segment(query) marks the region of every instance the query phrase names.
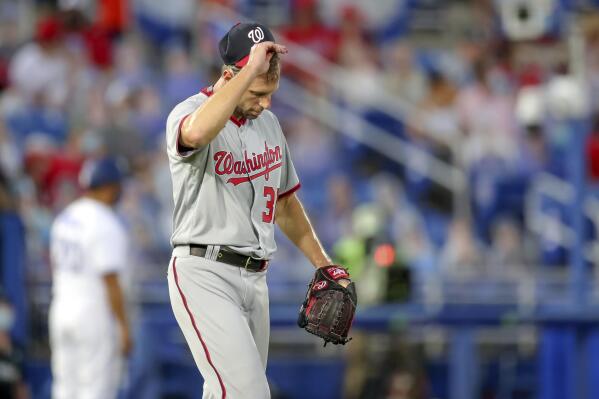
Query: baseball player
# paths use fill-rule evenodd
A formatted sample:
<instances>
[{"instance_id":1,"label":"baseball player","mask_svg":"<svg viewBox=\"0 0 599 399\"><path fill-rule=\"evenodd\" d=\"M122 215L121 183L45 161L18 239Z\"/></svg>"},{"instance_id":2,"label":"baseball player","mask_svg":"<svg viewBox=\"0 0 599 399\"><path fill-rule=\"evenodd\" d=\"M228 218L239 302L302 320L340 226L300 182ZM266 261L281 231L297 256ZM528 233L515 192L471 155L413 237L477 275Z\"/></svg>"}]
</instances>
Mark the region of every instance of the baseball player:
<instances>
[{"instance_id":1,"label":"baseball player","mask_svg":"<svg viewBox=\"0 0 599 399\"><path fill-rule=\"evenodd\" d=\"M167 272L171 304L176 318L205 382L203 398L270 398L270 393L265 373L270 330L268 293L266 283L266 271L269 260L275 251L274 230L275 222L317 269L332 263L322 247L295 193L301 186L292 162L288 146L277 119L269 110L272 95L278 89L280 72L279 55L288 52L284 46L274 43L273 35L266 26L258 23L241 23L232 27L219 42L219 52L224 63L220 77L216 83L175 106L168 117L166 130L168 154L173 186L174 208L172 243L175 249Z\"/></svg>"},{"instance_id":2,"label":"baseball player","mask_svg":"<svg viewBox=\"0 0 599 399\"><path fill-rule=\"evenodd\" d=\"M52 297L49 319L53 382L52 395L53 399L108 399L116 397L119 385L123 356L130 352L132 344L125 306L123 292L120 285L120 276L125 268L127 256L127 236L113 209L120 196L123 175L116 162L108 157L100 160L90 160L84 164L79 177L81 185L85 191L81 198L76 200L57 216L51 229L50 251L53 276Z\"/></svg>"}]
</instances>

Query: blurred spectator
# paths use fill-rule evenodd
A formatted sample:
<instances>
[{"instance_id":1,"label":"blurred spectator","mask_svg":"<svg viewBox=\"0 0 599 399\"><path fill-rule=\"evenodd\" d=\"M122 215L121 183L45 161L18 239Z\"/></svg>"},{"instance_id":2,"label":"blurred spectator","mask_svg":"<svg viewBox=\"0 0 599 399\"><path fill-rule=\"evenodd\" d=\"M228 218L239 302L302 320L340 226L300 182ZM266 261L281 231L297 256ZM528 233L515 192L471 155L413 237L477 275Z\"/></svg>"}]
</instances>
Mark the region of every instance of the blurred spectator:
<instances>
[{"instance_id":1,"label":"blurred spectator","mask_svg":"<svg viewBox=\"0 0 599 399\"><path fill-rule=\"evenodd\" d=\"M427 77L419 66L414 58L414 53L410 43L403 40L399 40L382 49L382 58L384 70L384 82L386 89L399 98L404 100L411 104L419 104L426 94L428 87Z\"/></svg>"},{"instance_id":2,"label":"blurred spectator","mask_svg":"<svg viewBox=\"0 0 599 399\"><path fill-rule=\"evenodd\" d=\"M338 167L337 161L339 157L332 132L308 116L297 115L287 120L284 130L297 168L302 170L302 199L307 207L318 213L319 216L325 214L326 193L322 188L321 181L334 174ZM318 220L317 215L312 215L314 219Z\"/></svg>"},{"instance_id":3,"label":"blurred spectator","mask_svg":"<svg viewBox=\"0 0 599 399\"><path fill-rule=\"evenodd\" d=\"M64 31L61 21L55 16L50 16L38 22L36 30L35 39L19 49L10 63L9 76L10 82L19 95L28 103L61 108L65 104L68 94L68 64L65 58L63 43Z\"/></svg>"},{"instance_id":4,"label":"blurred spectator","mask_svg":"<svg viewBox=\"0 0 599 399\"><path fill-rule=\"evenodd\" d=\"M419 104L417 116L415 118L415 126L411 126L409 130L412 134L411 136L415 141L423 143L434 154L443 159L451 160L453 157L453 147L459 146L460 140L459 120L455 107L455 102L457 91L451 82L441 73L433 71L429 74L430 90L423 100Z\"/></svg>"},{"instance_id":5,"label":"blurred spectator","mask_svg":"<svg viewBox=\"0 0 599 399\"><path fill-rule=\"evenodd\" d=\"M534 124L526 126L525 127L523 142L521 148L521 155L519 161L521 168L522 174L533 176L538 173L547 170L549 166L549 159L550 155L548 149L544 130L542 126Z\"/></svg>"},{"instance_id":6,"label":"blurred spectator","mask_svg":"<svg viewBox=\"0 0 599 399\"><path fill-rule=\"evenodd\" d=\"M8 177L16 178L18 173L20 172L22 161L22 151L10 134L9 134L3 121L0 121L0 168Z\"/></svg>"},{"instance_id":7,"label":"blurred spectator","mask_svg":"<svg viewBox=\"0 0 599 399\"><path fill-rule=\"evenodd\" d=\"M13 344L22 348L27 344L30 335L28 309L31 293L27 286L26 239L26 233L20 213L20 200L16 185L17 180L11 180L0 167L0 335L8 331ZM6 328L6 319L2 322L2 316L6 316L9 311L12 316L10 325ZM10 309L3 306L10 304Z\"/></svg>"},{"instance_id":8,"label":"blurred spectator","mask_svg":"<svg viewBox=\"0 0 599 399\"><path fill-rule=\"evenodd\" d=\"M525 257L524 242L523 237L519 226L513 219L507 218L501 218L495 222L493 230L491 249L487 263L489 270L496 273L503 273L510 270L517 270L530 263Z\"/></svg>"},{"instance_id":9,"label":"blurred spectator","mask_svg":"<svg viewBox=\"0 0 599 399\"><path fill-rule=\"evenodd\" d=\"M136 89L143 84L148 83L152 81L152 71L146 60L145 56L143 42L134 37L127 37L118 43L116 50L116 60L114 81L128 90Z\"/></svg>"},{"instance_id":10,"label":"blurred spectator","mask_svg":"<svg viewBox=\"0 0 599 399\"><path fill-rule=\"evenodd\" d=\"M377 398L394 399L423 399L429 397L427 376L423 368L423 359L424 355L419 348L407 344L406 338L399 335L391 335L392 342L389 346L390 350L385 352L382 360L368 369L367 377L359 398L364 399L373 399Z\"/></svg>"},{"instance_id":11,"label":"blurred spectator","mask_svg":"<svg viewBox=\"0 0 599 399\"><path fill-rule=\"evenodd\" d=\"M590 180L596 183L599 183L599 114L597 114L595 118L595 125L593 130L589 136L587 140L586 147L586 156L588 168L588 176Z\"/></svg>"},{"instance_id":12,"label":"blurred spectator","mask_svg":"<svg viewBox=\"0 0 599 399\"><path fill-rule=\"evenodd\" d=\"M17 21L17 7L15 3L7 2L2 2L0 5L0 90L3 90L7 88L9 84L9 66L11 58L13 57L18 48L20 43L19 28Z\"/></svg>"},{"instance_id":13,"label":"blurred spectator","mask_svg":"<svg viewBox=\"0 0 599 399\"><path fill-rule=\"evenodd\" d=\"M461 218L457 218L452 221L448 235L448 239L440 255L440 264L445 273L453 275L457 275L474 271L480 269L483 263L483 249L476 240L476 238L468 220Z\"/></svg>"},{"instance_id":14,"label":"blurred spectator","mask_svg":"<svg viewBox=\"0 0 599 399\"><path fill-rule=\"evenodd\" d=\"M400 237L403 233L402 229L413 220L415 216L413 207L407 203L404 191L398 178L391 174L383 172L379 172L369 180L369 188L373 200L382 213L384 219L388 221L384 226L384 233L392 237Z\"/></svg>"},{"instance_id":15,"label":"blurred spectator","mask_svg":"<svg viewBox=\"0 0 599 399\"><path fill-rule=\"evenodd\" d=\"M487 156L495 156L508 161L513 160L516 153L517 143L515 131L515 122L513 112L513 102L510 96L510 83L502 72L491 68L490 61L486 60L476 62L474 66L474 81L459 92L457 100L457 109L460 120L460 124L466 135L464 150L464 157L466 164L470 166L478 160Z\"/></svg>"},{"instance_id":16,"label":"blurred spectator","mask_svg":"<svg viewBox=\"0 0 599 399\"><path fill-rule=\"evenodd\" d=\"M399 238L399 257L413 272L415 282L422 282L437 271L437 259L435 249L427 233L423 224L418 220L414 220L410 228L406 230L405 234Z\"/></svg>"},{"instance_id":17,"label":"blurred spectator","mask_svg":"<svg viewBox=\"0 0 599 399\"><path fill-rule=\"evenodd\" d=\"M0 298L0 396L4 399L26 399L31 398L23 379L23 359L22 354L19 349L14 346L9 333L15 320L14 309L3 295Z\"/></svg>"},{"instance_id":18,"label":"blurred spectator","mask_svg":"<svg viewBox=\"0 0 599 399\"><path fill-rule=\"evenodd\" d=\"M202 82L209 81L197 71L193 67L188 53L182 47L174 46L167 49L165 57L164 76L162 87L160 93L163 100L163 109L171 109L182 100L198 92L202 86Z\"/></svg>"},{"instance_id":19,"label":"blurred spectator","mask_svg":"<svg viewBox=\"0 0 599 399\"><path fill-rule=\"evenodd\" d=\"M440 160L448 164L453 164L461 142L460 137L458 117L455 108L456 87L439 72L430 72L430 88L424 99L409 116L411 122L406 130L411 143ZM445 239L448 216L454 210L454 203L453 192L445 186L413 168L407 168L404 175L407 189L411 199L422 208L427 231L432 241L436 247L441 246Z\"/></svg>"},{"instance_id":20,"label":"blurred spectator","mask_svg":"<svg viewBox=\"0 0 599 399\"><path fill-rule=\"evenodd\" d=\"M132 123L135 112L137 90L140 86L135 89L121 81L113 81L106 91L106 99L107 113L110 117L105 120L103 124L98 127L98 131L107 152L112 155L121 156L129 159L133 159L145 150L150 142L142 140L141 135L146 132L137 131Z\"/></svg>"},{"instance_id":21,"label":"blurred spectator","mask_svg":"<svg viewBox=\"0 0 599 399\"><path fill-rule=\"evenodd\" d=\"M31 136L26 145L24 164L25 170L32 179L37 193L37 197L40 203L52 209L56 210L60 209L78 195L77 188L77 178L83 159L77 152L61 151L53 143L42 136Z\"/></svg>"},{"instance_id":22,"label":"blurred spectator","mask_svg":"<svg viewBox=\"0 0 599 399\"><path fill-rule=\"evenodd\" d=\"M67 46L78 50L86 56L89 64L99 69L106 69L111 67L113 63L113 50L109 28L105 28L99 24L92 24L81 10L73 6L65 9L61 15L66 35L66 42Z\"/></svg>"},{"instance_id":23,"label":"blurred spectator","mask_svg":"<svg viewBox=\"0 0 599 399\"><path fill-rule=\"evenodd\" d=\"M441 51L438 55L437 63L433 64L432 68L442 72L447 77L461 88L471 83L473 66L480 61L485 59L485 55L488 50L488 43L480 39L475 37L467 37L457 42L453 48L448 51Z\"/></svg>"},{"instance_id":24,"label":"blurred spectator","mask_svg":"<svg viewBox=\"0 0 599 399\"><path fill-rule=\"evenodd\" d=\"M170 237L172 233L172 211L174 206L171 193L160 188L167 187L171 184L170 175L170 171L168 167L168 159L165 153L162 149L166 145L164 142L157 147L157 152L148 158L149 167L151 175L153 194L159 210L158 213L153 215L153 225L157 228L160 242L159 247L166 248L170 251Z\"/></svg>"},{"instance_id":25,"label":"blurred spectator","mask_svg":"<svg viewBox=\"0 0 599 399\"><path fill-rule=\"evenodd\" d=\"M6 117L6 124L18 145L23 146L30 136L35 135L43 135L58 145L64 144L66 140L68 132L68 121L65 114L58 110L47 107L45 105L28 103L16 109Z\"/></svg>"},{"instance_id":26,"label":"blurred spectator","mask_svg":"<svg viewBox=\"0 0 599 399\"><path fill-rule=\"evenodd\" d=\"M407 198L404 187L398 178L388 173L381 172L369 179L369 188L374 202L385 221L381 228L383 237L387 238L390 242L395 244L398 261L410 267L418 273L426 274L434 268L434 251L424 226L423 218L419 211Z\"/></svg>"},{"instance_id":27,"label":"blurred spectator","mask_svg":"<svg viewBox=\"0 0 599 399\"><path fill-rule=\"evenodd\" d=\"M291 0L290 24L282 29L282 32L285 40L295 43L311 50L332 61L336 60L338 56L339 40L339 33L333 28L327 26L321 22L317 0Z\"/></svg>"},{"instance_id":28,"label":"blurred spectator","mask_svg":"<svg viewBox=\"0 0 599 399\"><path fill-rule=\"evenodd\" d=\"M359 331L353 333L352 345L348 347L347 354L347 365L344 377L343 398L348 399L358 399L362 397L361 392L364 388L365 381L369 373L369 368L368 359L372 351L369 350L367 336Z\"/></svg>"},{"instance_id":29,"label":"blurred spectator","mask_svg":"<svg viewBox=\"0 0 599 399\"><path fill-rule=\"evenodd\" d=\"M3 168L0 167L0 213L7 211L15 211L17 208L17 200L14 195L12 191L12 187L10 185L10 181L7 177L3 172Z\"/></svg>"},{"instance_id":30,"label":"blurred spectator","mask_svg":"<svg viewBox=\"0 0 599 399\"><path fill-rule=\"evenodd\" d=\"M318 222L317 226L319 234L325 248L332 248L335 241L341 237L350 236L352 229L352 215L355 204L352 185L347 176L342 174L337 174L329 178L327 186L327 202L326 206L328 210Z\"/></svg>"},{"instance_id":31,"label":"blurred spectator","mask_svg":"<svg viewBox=\"0 0 599 399\"><path fill-rule=\"evenodd\" d=\"M487 156L470 165L471 170L469 179L471 193L473 221L474 221L477 235L485 242L489 244L492 225L495 219L501 211L502 204L500 198L501 193L500 184L504 181L509 181L510 171L511 165L508 164L506 160L496 156Z\"/></svg>"},{"instance_id":32,"label":"blurred spectator","mask_svg":"<svg viewBox=\"0 0 599 399\"><path fill-rule=\"evenodd\" d=\"M235 7L236 0L198 0L197 18L193 26L195 53L203 55L196 60L205 71L211 67L215 69L216 75L207 79L206 82L211 82L217 80L220 75L220 68L222 65L222 61L218 52L218 42L230 28L239 21Z\"/></svg>"},{"instance_id":33,"label":"blurred spectator","mask_svg":"<svg viewBox=\"0 0 599 399\"><path fill-rule=\"evenodd\" d=\"M585 38L585 66L588 84L592 102L591 106L593 110L597 110L599 106L599 21L599 14L595 13L587 13L581 17L581 25Z\"/></svg>"},{"instance_id":34,"label":"blurred spectator","mask_svg":"<svg viewBox=\"0 0 599 399\"><path fill-rule=\"evenodd\" d=\"M376 304L384 302L388 292L385 287L387 272L386 267L390 266L389 262L379 263L374 259L375 252L379 245L384 244L388 247L389 238L385 232L385 217L383 212L375 202L369 202L355 206L352 217L352 231L349 236L341 237L335 247L335 258L340 260L349 268L350 272L355 278L357 292L360 298L360 302L364 304ZM393 260L393 258L384 256Z\"/></svg>"},{"instance_id":35,"label":"blurred spectator","mask_svg":"<svg viewBox=\"0 0 599 399\"><path fill-rule=\"evenodd\" d=\"M140 146L145 149L155 148L162 140L164 129L164 122L166 115L164 114L160 95L156 89L150 85L144 85L137 90L134 94L133 101L133 106L130 123L134 131L139 132L141 141Z\"/></svg>"},{"instance_id":36,"label":"blurred spectator","mask_svg":"<svg viewBox=\"0 0 599 399\"><path fill-rule=\"evenodd\" d=\"M147 43L159 52L168 46L174 44L181 45L188 49L190 48L191 40L191 27L195 13L196 5L193 0L172 0L165 2L150 0L134 0L134 12L139 28L144 35Z\"/></svg>"},{"instance_id":37,"label":"blurred spectator","mask_svg":"<svg viewBox=\"0 0 599 399\"><path fill-rule=\"evenodd\" d=\"M112 36L116 36L121 34L129 27L130 21L130 3L135 0L100 0L97 5L98 9L97 13L98 17L97 21L100 28L108 33Z\"/></svg>"},{"instance_id":38,"label":"blurred spectator","mask_svg":"<svg viewBox=\"0 0 599 399\"><path fill-rule=\"evenodd\" d=\"M119 211L125 221L131 234L131 240L135 243L133 247L139 254L141 264L159 264L161 259L167 262L171 251L170 242L170 229L166 231L160 217L165 211L157 195L161 188L155 185L153 161L149 156L146 160L138 159L138 165L132 165L132 177L125 187Z\"/></svg>"},{"instance_id":39,"label":"blurred spectator","mask_svg":"<svg viewBox=\"0 0 599 399\"><path fill-rule=\"evenodd\" d=\"M337 61L339 65L345 68L340 76L336 76L342 84L344 100L354 109L359 110L363 108L374 107L379 100L382 87L382 80L379 68L378 53L363 26L363 17L357 7L347 6L342 9L342 16L337 47Z\"/></svg>"},{"instance_id":40,"label":"blurred spectator","mask_svg":"<svg viewBox=\"0 0 599 399\"><path fill-rule=\"evenodd\" d=\"M43 281L49 277L50 270L47 261L47 255L49 239L50 226L54 215L51 209L47 206L42 205L38 196L38 192L33 178L28 176L16 181L19 200L19 213L23 220L25 226L27 262L27 273L32 277L33 281ZM47 167L47 163L44 160L44 166Z\"/></svg>"},{"instance_id":41,"label":"blurred spectator","mask_svg":"<svg viewBox=\"0 0 599 399\"><path fill-rule=\"evenodd\" d=\"M339 32L334 28L325 25L320 19L318 1L314 0L292 0L291 3L289 23L280 29L282 36L278 41L294 44L313 52L329 61L336 61L338 56L339 42ZM308 89L317 92L324 89L323 85L319 83L320 79L317 74L320 68L316 67L312 71L297 67L291 63L283 63L284 75L299 82Z\"/></svg>"}]
</instances>

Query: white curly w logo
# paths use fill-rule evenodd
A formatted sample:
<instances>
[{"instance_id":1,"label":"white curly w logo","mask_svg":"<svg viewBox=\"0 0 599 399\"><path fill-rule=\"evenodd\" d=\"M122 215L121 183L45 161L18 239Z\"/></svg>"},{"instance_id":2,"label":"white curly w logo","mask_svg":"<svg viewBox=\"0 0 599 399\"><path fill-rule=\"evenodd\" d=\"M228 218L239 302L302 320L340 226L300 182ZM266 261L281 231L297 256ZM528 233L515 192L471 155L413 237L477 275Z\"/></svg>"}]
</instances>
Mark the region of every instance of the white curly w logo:
<instances>
[{"instance_id":1,"label":"white curly w logo","mask_svg":"<svg viewBox=\"0 0 599 399\"><path fill-rule=\"evenodd\" d=\"M265 36L263 30L259 27L257 27L248 33L248 37L255 43L259 43L263 40Z\"/></svg>"}]
</instances>

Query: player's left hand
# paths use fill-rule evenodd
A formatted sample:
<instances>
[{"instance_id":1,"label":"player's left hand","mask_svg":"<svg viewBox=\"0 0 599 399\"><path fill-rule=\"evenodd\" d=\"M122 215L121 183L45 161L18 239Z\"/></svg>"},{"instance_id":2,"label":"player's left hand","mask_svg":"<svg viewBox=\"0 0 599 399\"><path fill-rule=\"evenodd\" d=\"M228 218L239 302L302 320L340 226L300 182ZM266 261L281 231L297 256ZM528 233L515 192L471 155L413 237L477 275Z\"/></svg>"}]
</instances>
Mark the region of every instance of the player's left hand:
<instances>
[{"instance_id":1,"label":"player's left hand","mask_svg":"<svg viewBox=\"0 0 599 399\"><path fill-rule=\"evenodd\" d=\"M345 268L335 265L318 268L309 286L306 298L300 309L298 325L311 333L324 339L325 345L329 342L336 344L344 344L350 341L347 337L352 324L357 304L357 296L354 285L349 278L349 274Z\"/></svg>"},{"instance_id":2,"label":"player's left hand","mask_svg":"<svg viewBox=\"0 0 599 399\"><path fill-rule=\"evenodd\" d=\"M337 280L338 284L339 284L345 288L347 288L351 281L350 279L340 279L338 282Z\"/></svg>"}]
</instances>

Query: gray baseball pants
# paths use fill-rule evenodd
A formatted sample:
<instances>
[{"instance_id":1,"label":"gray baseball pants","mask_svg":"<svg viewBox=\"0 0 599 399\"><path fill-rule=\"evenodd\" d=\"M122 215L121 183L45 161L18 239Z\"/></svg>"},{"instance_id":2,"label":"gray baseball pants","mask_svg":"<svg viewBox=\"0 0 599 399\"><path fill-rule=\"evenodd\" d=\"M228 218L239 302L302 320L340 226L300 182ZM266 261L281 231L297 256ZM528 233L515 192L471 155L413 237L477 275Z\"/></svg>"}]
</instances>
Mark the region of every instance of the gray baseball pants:
<instances>
[{"instance_id":1,"label":"gray baseball pants","mask_svg":"<svg viewBox=\"0 0 599 399\"><path fill-rule=\"evenodd\" d=\"M205 258L190 255L188 246L179 246L174 249L168 270L168 282L171 305L176 319L189 346L196 364L204 380L203 399L270 399L270 393L265 373L267 361L270 327L268 293L266 282L266 271L254 272Z\"/></svg>"}]
</instances>

